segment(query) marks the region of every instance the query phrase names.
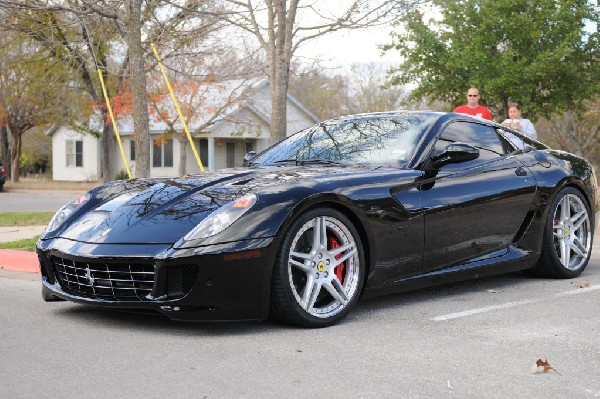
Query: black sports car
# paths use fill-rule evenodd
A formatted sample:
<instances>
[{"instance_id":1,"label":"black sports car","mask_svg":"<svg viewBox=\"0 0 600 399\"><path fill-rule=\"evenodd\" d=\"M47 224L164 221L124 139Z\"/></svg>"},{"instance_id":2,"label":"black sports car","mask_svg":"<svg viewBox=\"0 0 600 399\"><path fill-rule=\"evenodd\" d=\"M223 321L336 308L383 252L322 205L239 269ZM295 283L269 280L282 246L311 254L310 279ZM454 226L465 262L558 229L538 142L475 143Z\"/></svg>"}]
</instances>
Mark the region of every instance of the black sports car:
<instances>
[{"instance_id":1,"label":"black sports car","mask_svg":"<svg viewBox=\"0 0 600 399\"><path fill-rule=\"evenodd\" d=\"M65 299L84 304L124 309L153 310L177 320L222 320L265 319L269 314L280 320L301 326L320 327L331 325L346 316L360 296L383 294L441 283L525 269L531 274L570 279L583 272L591 255L597 183L591 163L572 154L557 151L498 124L461 115L430 112L395 112L352 116L324 122L297 133L248 160L244 167L173 179L138 179L106 183L64 206L53 218L37 244L42 274L44 300Z\"/></svg>"}]
</instances>

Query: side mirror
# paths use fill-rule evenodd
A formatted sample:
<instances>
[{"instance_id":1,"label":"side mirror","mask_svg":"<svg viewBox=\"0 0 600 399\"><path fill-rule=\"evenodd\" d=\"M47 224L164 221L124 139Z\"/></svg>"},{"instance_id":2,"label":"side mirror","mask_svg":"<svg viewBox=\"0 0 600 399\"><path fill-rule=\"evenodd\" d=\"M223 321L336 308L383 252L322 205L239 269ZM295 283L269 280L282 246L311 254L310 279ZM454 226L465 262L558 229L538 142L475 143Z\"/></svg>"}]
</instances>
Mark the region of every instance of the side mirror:
<instances>
[{"instance_id":1,"label":"side mirror","mask_svg":"<svg viewBox=\"0 0 600 399\"><path fill-rule=\"evenodd\" d=\"M257 155L257 152L255 151L250 151L244 155L243 167L244 166L248 166L250 165L250 161Z\"/></svg>"},{"instance_id":2,"label":"side mirror","mask_svg":"<svg viewBox=\"0 0 600 399\"><path fill-rule=\"evenodd\" d=\"M464 143L456 142L449 145L439 154L431 158L433 162L433 167L438 168L449 163L459 163L476 159L479 157L479 149L475 147Z\"/></svg>"}]
</instances>

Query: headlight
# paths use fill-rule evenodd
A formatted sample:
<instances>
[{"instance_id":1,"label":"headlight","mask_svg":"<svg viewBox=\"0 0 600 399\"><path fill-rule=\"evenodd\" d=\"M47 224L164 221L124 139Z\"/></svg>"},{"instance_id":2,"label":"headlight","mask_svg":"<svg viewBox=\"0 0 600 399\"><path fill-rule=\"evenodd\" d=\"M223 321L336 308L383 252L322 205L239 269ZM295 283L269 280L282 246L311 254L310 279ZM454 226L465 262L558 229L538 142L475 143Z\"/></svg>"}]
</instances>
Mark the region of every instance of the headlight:
<instances>
[{"instance_id":1,"label":"headlight","mask_svg":"<svg viewBox=\"0 0 600 399\"><path fill-rule=\"evenodd\" d=\"M250 209L257 202L257 196L253 194L248 194L226 204L212 213L188 233L184 236L183 241L190 241L209 237L217 234L221 232L231 225Z\"/></svg>"},{"instance_id":2,"label":"headlight","mask_svg":"<svg viewBox=\"0 0 600 399\"><path fill-rule=\"evenodd\" d=\"M73 200L59 209L59 211L54 215L44 231L44 233L53 231L59 228L64 221L80 206L86 203L90 199L90 195L87 193Z\"/></svg>"}]
</instances>

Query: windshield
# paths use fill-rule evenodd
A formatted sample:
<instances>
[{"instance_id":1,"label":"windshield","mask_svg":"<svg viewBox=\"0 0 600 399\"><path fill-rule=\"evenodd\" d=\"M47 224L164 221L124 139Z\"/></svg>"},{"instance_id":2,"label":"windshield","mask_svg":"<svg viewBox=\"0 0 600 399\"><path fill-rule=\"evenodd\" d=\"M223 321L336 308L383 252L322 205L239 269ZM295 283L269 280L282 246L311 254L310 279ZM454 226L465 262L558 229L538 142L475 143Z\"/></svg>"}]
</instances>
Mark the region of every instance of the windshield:
<instances>
[{"instance_id":1,"label":"windshield","mask_svg":"<svg viewBox=\"0 0 600 399\"><path fill-rule=\"evenodd\" d=\"M435 120L437 116L409 113L389 115L378 115L361 118L326 121L299 132L278 143L252 159L251 163L255 165L270 165L279 163L294 162L303 164L311 162L336 163L346 163L370 166L374 165L397 166L408 162L424 132Z\"/></svg>"}]
</instances>

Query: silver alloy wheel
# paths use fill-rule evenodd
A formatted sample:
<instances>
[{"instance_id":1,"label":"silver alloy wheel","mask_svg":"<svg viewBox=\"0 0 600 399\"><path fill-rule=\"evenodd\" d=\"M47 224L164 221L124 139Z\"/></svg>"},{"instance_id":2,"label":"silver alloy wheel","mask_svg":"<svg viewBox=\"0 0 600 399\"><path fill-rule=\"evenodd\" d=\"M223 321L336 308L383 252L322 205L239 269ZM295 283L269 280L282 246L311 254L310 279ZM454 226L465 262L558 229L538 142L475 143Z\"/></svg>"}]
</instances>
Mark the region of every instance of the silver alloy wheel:
<instances>
[{"instance_id":1,"label":"silver alloy wheel","mask_svg":"<svg viewBox=\"0 0 600 399\"><path fill-rule=\"evenodd\" d=\"M357 243L348 229L340 220L330 216L320 216L312 219L303 224L294 237L288 257L288 269L289 283L295 298L299 305L309 314L315 317L324 318L332 317L342 311L356 294L359 281L360 265Z\"/></svg>"},{"instance_id":2,"label":"silver alloy wheel","mask_svg":"<svg viewBox=\"0 0 600 399\"><path fill-rule=\"evenodd\" d=\"M591 224L587 208L580 198L576 195L572 194L566 194L560 201L556 209L553 220L553 229L554 245L557 256L563 266L570 270L576 270L585 264L591 249Z\"/></svg>"}]
</instances>

